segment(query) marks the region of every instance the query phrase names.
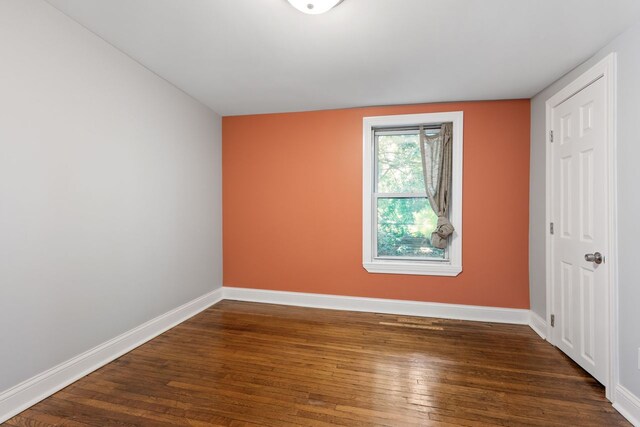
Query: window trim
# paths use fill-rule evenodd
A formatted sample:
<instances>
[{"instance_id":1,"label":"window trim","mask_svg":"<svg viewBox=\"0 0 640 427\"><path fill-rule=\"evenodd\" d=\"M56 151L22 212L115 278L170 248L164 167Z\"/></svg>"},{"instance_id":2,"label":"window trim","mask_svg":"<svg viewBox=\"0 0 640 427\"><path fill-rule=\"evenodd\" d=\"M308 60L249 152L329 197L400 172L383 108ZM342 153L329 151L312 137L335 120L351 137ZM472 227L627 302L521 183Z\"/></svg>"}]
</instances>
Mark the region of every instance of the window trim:
<instances>
[{"instance_id":1,"label":"window trim","mask_svg":"<svg viewBox=\"0 0 640 427\"><path fill-rule=\"evenodd\" d=\"M462 202L463 158L463 111L454 111L450 112L364 117L363 122L363 267L370 273L408 274L417 275L458 276L462 271ZM375 146L373 133L376 128L440 124L444 122L453 122L452 140L453 144L452 179L452 196L450 214L450 220L456 230L450 238L448 250L449 257L448 261L434 260L387 259L374 258L375 251L373 245L375 241L374 228L376 211L374 203L376 199L374 196Z\"/></svg>"}]
</instances>

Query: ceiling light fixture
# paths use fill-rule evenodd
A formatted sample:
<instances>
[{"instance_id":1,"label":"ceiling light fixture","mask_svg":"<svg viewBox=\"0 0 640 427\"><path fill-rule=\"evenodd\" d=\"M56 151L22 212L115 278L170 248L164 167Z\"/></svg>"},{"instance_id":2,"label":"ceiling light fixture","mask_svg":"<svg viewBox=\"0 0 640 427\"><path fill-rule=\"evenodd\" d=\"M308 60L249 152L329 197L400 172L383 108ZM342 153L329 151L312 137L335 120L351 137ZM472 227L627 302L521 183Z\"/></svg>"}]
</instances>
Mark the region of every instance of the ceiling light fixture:
<instances>
[{"instance_id":1,"label":"ceiling light fixture","mask_svg":"<svg viewBox=\"0 0 640 427\"><path fill-rule=\"evenodd\" d=\"M326 12L341 2L343 0L287 0L293 7L302 12L308 14L321 14Z\"/></svg>"}]
</instances>

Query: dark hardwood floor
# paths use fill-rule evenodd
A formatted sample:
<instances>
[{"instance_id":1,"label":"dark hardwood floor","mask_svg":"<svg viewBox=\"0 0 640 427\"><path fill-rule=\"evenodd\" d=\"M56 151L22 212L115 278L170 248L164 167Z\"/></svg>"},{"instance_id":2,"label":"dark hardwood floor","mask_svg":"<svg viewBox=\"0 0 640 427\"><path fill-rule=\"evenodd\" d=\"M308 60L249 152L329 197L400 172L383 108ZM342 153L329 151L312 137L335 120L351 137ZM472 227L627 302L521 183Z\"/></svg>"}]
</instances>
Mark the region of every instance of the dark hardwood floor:
<instances>
[{"instance_id":1,"label":"dark hardwood floor","mask_svg":"<svg viewBox=\"0 0 640 427\"><path fill-rule=\"evenodd\" d=\"M547 426L602 426L629 425L606 401L603 388L583 370L525 326L521 326L336 311L224 301L73 384L6 422L12 426L107 426L156 425L283 426L287 425L320 426L346 425L351 426L453 426L524 425Z\"/></svg>"}]
</instances>

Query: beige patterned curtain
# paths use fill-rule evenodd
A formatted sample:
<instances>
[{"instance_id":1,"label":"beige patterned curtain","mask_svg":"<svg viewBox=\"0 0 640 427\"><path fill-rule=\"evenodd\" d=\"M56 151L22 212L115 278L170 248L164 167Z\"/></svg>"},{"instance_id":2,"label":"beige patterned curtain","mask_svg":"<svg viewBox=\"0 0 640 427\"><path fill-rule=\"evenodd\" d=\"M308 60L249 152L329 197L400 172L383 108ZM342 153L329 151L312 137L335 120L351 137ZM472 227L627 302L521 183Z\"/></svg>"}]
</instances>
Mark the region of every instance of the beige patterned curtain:
<instances>
[{"instance_id":1,"label":"beige patterned curtain","mask_svg":"<svg viewBox=\"0 0 640 427\"><path fill-rule=\"evenodd\" d=\"M420 146L426 191L431 207L438 216L437 228L431 235L431 246L442 249L446 248L448 238L455 230L449 219L449 213L452 177L452 123L443 123L439 134L427 137L422 126L420 128Z\"/></svg>"}]
</instances>

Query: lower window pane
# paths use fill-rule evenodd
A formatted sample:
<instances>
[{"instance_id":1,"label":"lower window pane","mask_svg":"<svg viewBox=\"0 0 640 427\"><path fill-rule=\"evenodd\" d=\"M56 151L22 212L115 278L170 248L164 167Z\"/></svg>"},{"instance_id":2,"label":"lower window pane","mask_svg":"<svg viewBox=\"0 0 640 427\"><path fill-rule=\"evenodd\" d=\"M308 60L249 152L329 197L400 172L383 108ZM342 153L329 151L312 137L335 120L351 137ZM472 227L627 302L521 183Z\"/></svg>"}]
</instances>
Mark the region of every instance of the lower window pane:
<instances>
[{"instance_id":1,"label":"lower window pane","mask_svg":"<svg viewBox=\"0 0 640 427\"><path fill-rule=\"evenodd\" d=\"M431 208L427 198L378 198L377 215L377 257L411 257L445 259L445 251L431 246L430 237L437 224L437 216Z\"/></svg>"}]
</instances>

